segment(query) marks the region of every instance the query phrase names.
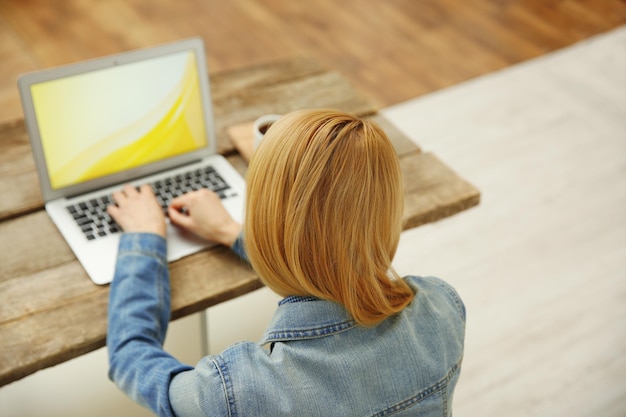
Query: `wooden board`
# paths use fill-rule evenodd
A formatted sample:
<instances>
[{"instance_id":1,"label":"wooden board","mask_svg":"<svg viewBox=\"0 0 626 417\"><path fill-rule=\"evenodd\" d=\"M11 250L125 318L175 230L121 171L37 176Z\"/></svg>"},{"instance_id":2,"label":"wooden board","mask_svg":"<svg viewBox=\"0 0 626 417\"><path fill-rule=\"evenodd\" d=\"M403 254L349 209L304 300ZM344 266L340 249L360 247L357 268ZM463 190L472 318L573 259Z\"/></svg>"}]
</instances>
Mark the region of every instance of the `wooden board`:
<instances>
[{"instance_id":1,"label":"wooden board","mask_svg":"<svg viewBox=\"0 0 626 417\"><path fill-rule=\"evenodd\" d=\"M480 192L472 185L459 176L437 158L434 154L427 152L408 155L400 159L401 168L405 184L404 230L409 229L445 218L477 205L480 200Z\"/></svg>"},{"instance_id":2,"label":"wooden board","mask_svg":"<svg viewBox=\"0 0 626 417\"><path fill-rule=\"evenodd\" d=\"M4 196L0 200L0 220L12 217L25 212L30 212L42 208L43 204L39 184L35 170L30 144L23 120L0 125L0 195Z\"/></svg>"}]
</instances>

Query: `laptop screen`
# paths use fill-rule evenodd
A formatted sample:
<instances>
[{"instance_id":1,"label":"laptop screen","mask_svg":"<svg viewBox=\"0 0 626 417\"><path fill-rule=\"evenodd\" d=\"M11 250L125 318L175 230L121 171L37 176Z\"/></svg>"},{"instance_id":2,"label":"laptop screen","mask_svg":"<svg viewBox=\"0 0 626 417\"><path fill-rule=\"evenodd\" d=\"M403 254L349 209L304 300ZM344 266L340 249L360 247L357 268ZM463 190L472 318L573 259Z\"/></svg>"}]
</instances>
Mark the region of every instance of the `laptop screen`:
<instances>
[{"instance_id":1,"label":"laptop screen","mask_svg":"<svg viewBox=\"0 0 626 417\"><path fill-rule=\"evenodd\" d=\"M115 66L58 79L32 84L30 90L51 188L57 190L193 151L207 146L207 135L202 104L202 95L195 52L188 50L173 54Z\"/></svg>"}]
</instances>

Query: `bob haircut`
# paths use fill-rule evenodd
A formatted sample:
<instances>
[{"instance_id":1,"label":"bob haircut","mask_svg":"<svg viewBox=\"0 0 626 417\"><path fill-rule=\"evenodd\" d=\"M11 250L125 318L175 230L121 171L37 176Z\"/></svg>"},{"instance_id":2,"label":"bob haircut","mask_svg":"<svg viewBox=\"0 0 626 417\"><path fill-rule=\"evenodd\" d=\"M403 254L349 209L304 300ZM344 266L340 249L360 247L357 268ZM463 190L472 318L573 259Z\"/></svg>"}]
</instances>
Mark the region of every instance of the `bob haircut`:
<instances>
[{"instance_id":1,"label":"bob haircut","mask_svg":"<svg viewBox=\"0 0 626 417\"><path fill-rule=\"evenodd\" d=\"M397 248L402 227L403 187L399 165L395 150L383 130L373 122L341 112L329 110L304 110L285 115L270 128L252 158L247 175L247 198L244 231L246 250L252 265L266 285L281 296L312 296L342 304L358 324L366 326L374 325L403 309L414 297L413 290L392 270L391 263Z\"/></svg>"}]
</instances>

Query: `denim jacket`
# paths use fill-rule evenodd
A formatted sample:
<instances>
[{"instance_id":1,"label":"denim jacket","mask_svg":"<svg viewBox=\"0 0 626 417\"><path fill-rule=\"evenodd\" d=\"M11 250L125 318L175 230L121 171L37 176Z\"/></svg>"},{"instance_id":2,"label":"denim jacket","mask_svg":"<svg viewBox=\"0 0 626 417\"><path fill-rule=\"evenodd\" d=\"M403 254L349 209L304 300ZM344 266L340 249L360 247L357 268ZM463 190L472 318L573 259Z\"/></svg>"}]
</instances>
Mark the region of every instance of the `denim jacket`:
<instances>
[{"instance_id":1,"label":"denim jacket","mask_svg":"<svg viewBox=\"0 0 626 417\"><path fill-rule=\"evenodd\" d=\"M220 354L205 357L194 367L183 364L162 349L170 315L170 291L165 239L148 234L124 234L121 239L114 280L111 285L107 342L110 362L109 377L131 398L162 416L450 416L454 388L458 380L463 353L465 307L452 286L436 278L409 277L405 279L417 293L414 301L400 313L373 327L364 327L355 323L343 307L336 303L309 297L288 297L282 300L260 343L243 342L233 345ZM232 249L245 259L240 238Z\"/></svg>"}]
</instances>

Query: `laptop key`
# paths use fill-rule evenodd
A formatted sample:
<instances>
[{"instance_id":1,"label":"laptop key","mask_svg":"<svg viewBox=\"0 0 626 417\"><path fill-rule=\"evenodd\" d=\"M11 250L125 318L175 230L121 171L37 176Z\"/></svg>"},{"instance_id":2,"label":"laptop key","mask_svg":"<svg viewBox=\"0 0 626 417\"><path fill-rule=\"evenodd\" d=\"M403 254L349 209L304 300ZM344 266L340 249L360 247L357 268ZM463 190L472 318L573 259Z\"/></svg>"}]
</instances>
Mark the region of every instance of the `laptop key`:
<instances>
[{"instance_id":1,"label":"laptop key","mask_svg":"<svg viewBox=\"0 0 626 417\"><path fill-rule=\"evenodd\" d=\"M93 220L87 216L86 215L82 215L82 216L74 220L78 221L77 222L79 226L86 225L84 224L89 224L93 223Z\"/></svg>"}]
</instances>

